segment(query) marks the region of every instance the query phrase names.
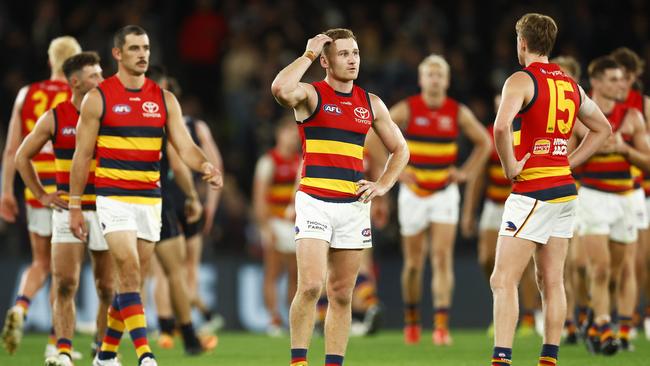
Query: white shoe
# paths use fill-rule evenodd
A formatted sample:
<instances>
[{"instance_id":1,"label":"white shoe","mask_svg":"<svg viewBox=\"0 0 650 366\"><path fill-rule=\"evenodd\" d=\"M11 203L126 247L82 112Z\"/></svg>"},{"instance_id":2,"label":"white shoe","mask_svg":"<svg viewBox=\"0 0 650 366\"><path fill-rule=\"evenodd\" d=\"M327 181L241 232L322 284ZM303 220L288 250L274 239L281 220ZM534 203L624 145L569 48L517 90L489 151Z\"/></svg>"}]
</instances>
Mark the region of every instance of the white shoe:
<instances>
[{"instance_id":1,"label":"white shoe","mask_svg":"<svg viewBox=\"0 0 650 366\"><path fill-rule=\"evenodd\" d=\"M363 322L355 320L354 319L351 323L350 330L350 336L353 337L358 337L365 336L367 333L367 328Z\"/></svg>"},{"instance_id":2,"label":"white shoe","mask_svg":"<svg viewBox=\"0 0 650 366\"><path fill-rule=\"evenodd\" d=\"M56 345L51 344L47 344L45 348L44 354L45 358L49 358L53 357L58 356L58 350L56 346ZM83 358L83 354L73 349L72 351L71 349L71 354L72 360L80 360Z\"/></svg>"},{"instance_id":3,"label":"white shoe","mask_svg":"<svg viewBox=\"0 0 650 366\"><path fill-rule=\"evenodd\" d=\"M156 360L150 357L145 357L141 362L139 366L157 366L157 364Z\"/></svg>"},{"instance_id":4,"label":"white shoe","mask_svg":"<svg viewBox=\"0 0 650 366\"><path fill-rule=\"evenodd\" d=\"M222 315L218 314L214 314L211 320L205 323L199 327L198 333L203 334L214 334L224 327L225 321Z\"/></svg>"},{"instance_id":5,"label":"white shoe","mask_svg":"<svg viewBox=\"0 0 650 366\"><path fill-rule=\"evenodd\" d=\"M99 360L98 356L97 354L93 360L92 366L123 366L120 362L117 357L112 359L106 360Z\"/></svg>"},{"instance_id":6,"label":"white shoe","mask_svg":"<svg viewBox=\"0 0 650 366\"><path fill-rule=\"evenodd\" d=\"M45 366L73 366L72 360L68 356L61 354L58 355L50 357L48 357L45 362Z\"/></svg>"},{"instance_id":7,"label":"white shoe","mask_svg":"<svg viewBox=\"0 0 650 366\"><path fill-rule=\"evenodd\" d=\"M650 317L645 317L644 322L644 330L646 338L646 339L650 341Z\"/></svg>"},{"instance_id":8,"label":"white shoe","mask_svg":"<svg viewBox=\"0 0 650 366\"><path fill-rule=\"evenodd\" d=\"M284 335L284 331L282 327L278 325L274 324L270 324L266 329L266 333L269 337L276 338L282 337Z\"/></svg>"},{"instance_id":9,"label":"white shoe","mask_svg":"<svg viewBox=\"0 0 650 366\"><path fill-rule=\"evenodd\" d=\"M638 336L638 331L636 327L637 326L632 326L630 329L629 335L629 339L632 340L636 340Z\"/></svg>"},{"instance_id":10,"label":"white shoe","mask_svg":"<svg viewBox=\"0 0 650 366\"><path fill-rule=\"evenodd\" d=\"M535 329L538 335L543 337L544 335L544 315L542 311L540 310L535 310L534 314L535 324Z\"/></svg>"}]
</instances>

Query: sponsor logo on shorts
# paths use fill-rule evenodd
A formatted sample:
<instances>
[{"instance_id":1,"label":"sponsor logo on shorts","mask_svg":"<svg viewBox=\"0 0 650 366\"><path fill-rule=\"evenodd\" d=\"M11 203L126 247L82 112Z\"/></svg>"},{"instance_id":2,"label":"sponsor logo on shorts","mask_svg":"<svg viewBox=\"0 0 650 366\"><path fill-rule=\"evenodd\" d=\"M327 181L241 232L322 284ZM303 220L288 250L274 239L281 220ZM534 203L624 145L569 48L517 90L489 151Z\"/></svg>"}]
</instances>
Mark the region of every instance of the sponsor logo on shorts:
<instances>
[{"instance_id":1,"label":"sponsor logo on shorts","mask_svg":"<svg viewBox=\"0 0 650 366\"><path fill-rule=\"evenodd\" d=\"M535 141L535 143L533 149L533 154L536 155L545 155L550 153L551 143L551 141L547 139L542 139Z\"/></svg>"},{"instance_id":2,"label":"sponsor logo on shorts","mask_svg":"<svg viewBox=\"0 0 650 366\"><path fill-rule=\"evenodd\" d=\"M118 105L114 105L112 109L114 113L121 114L127 114L131 112L131 108L129 105L123 104L116 104Z\"/></svg>"},{"instance_id":3,"label":"sponsor logo on shorts","mask_svg":"<svg viewBox=\"0 0 650 366\"><path fill-rule=\"evenodd\" d=\"M300 230L298 226L296 225L294 228L295 233L296 235L299 234Z\"/></svg>"},{"instance_id":4,"label":"sponsor logo on shorts","mask_svg":"<svg viewBox=\"0 0 650 366\"><path fill-rule=\"evenodd\" d=\"M327 225L314 221L307 220L307 230L312 231L318 231L325 232L327 229Z\"/></svg>"},{"instance_id":5,"label":"sponsor logo on shorts","mask_svg":"<svg viewBox=\"0 0 650 366\"><path fill-rule=\"evenodd\" d=\"M371 235L371 230L370 228L366 228L362 230L361 234L365 237L370 237Z\"/></svg>"},{"instance_id":6,"label":"sponsor logo on shorts","mask_svg":"<svg viewBox=\"0 0 650 366\"><path fill-rule=\"evenodd\" d=\"M341 109L335 104L325 104L323 107L323 111L330 114L337 115L341 115L342 113Z\"/></svg>"},{"instance_id":7,"label":"sponsor logo on shorts","mask_svg":"<svg viewBox=\"0 0 650 366\"><path fill-rule=\"evenodd\" d=\"M107 229L106 228L106 227L105 223L101 222L100 224L103 230Z\"/></svg>"},{"instance_id":8,"label":"sponsor logo on shorts","mask_svg":"<svg viewBox=\"0 0 650 366\"><path fill-rule=\"evenodd\" d=\"M517 230L517 226L511 221L507 221L506 223L506 227L504 229L505 231L514 232Z\"/></svg>"}]
</instances>

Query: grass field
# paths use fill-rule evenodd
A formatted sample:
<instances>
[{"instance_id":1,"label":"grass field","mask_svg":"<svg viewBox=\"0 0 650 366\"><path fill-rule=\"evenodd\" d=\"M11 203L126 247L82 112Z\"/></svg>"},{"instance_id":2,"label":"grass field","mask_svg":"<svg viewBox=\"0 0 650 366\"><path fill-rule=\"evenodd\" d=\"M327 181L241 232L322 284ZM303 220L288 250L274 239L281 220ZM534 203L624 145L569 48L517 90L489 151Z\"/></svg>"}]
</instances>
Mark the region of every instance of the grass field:
<instances>
[{"instance_id":1,"label":"grass field","mask_svg":"<svg viewBox=\"0 0 650 366\"><path fill-rule=\"evenodd\" d=\"M424 335L421 344L416 346L404 346L401 333L396 331L384 332L375 337L351 339L345 361L345 365L394 365L473 366L488 365L491 354L491 340L486 337L484 331L454 331L454 346L447 348L435 348ZM201 366L226 365L231 366L288 365L289 343L288 338L271 339L266 336L240 332L228 332L220 335L219 345L213 353L193 358L185 357L182 353L180 342L177 338L176 348L171 350L160 350L154 344L154 351L161 366ZM566 366L633 366L650 365L650 342L640 338L636 340L636 352L619 354L611 358L589 355L583 345L561 347L559 365ZM0 366L34 366L43 365L43 354L45 335L31 334L26 336L17 354L11 357L0 349ZM541 339L535 336L516 339L514 354L514 365L536 365ZM322 365L324 360L323 338L315 337L308 356L312 365ZM84 359L76 362L76 366L84 365L91 366L91 360L88 354L90 336L77 336L74 341L77 349L84 352ZM134 352L130 342L123 342L122 359L124 366L136 366Z\"/></svg>"}]
</instances>

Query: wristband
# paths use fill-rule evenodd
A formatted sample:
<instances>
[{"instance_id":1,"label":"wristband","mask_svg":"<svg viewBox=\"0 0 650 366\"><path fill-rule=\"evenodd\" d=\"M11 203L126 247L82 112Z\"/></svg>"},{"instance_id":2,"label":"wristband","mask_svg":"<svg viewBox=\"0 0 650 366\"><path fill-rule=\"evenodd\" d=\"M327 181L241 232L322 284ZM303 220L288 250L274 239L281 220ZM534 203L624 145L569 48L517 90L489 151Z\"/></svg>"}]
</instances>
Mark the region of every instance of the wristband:
<instances>
[{"instance_id":1,"label":"wristband","mask_svg":"<svg viewBox=\"0 0 650 366\"><path fill-rule=\"evenodd\" d=\"M69 204L68 207L68 209L80 209L83 207L79 204Z\"/></svg>"},{"instance_id":2,"label":"wristband","mask_svg":"<svg viewBox=\"0 0 650 366\"><path fill-rule=\"evenodd\" d=\"M312 63L317 57L316 53L310 50L306 50L302 56L307 57Z\"/></svg>"}]
</instances>

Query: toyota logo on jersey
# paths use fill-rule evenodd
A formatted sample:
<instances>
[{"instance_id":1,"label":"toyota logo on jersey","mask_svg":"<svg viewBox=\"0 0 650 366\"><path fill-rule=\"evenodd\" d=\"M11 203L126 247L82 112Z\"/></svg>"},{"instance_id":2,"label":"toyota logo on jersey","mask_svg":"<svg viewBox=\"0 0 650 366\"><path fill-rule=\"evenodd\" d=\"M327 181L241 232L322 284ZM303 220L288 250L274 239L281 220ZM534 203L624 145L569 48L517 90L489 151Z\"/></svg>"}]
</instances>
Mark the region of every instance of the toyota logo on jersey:
<instances>
[{"instance_id":1,"label":"toyota logo on jersey","mask_svg":"<svg viewBox=\"0 0 650 366\"><path fill-rule=\"evenodd\" d=\"M361 107L358 107L354 109L354 113L358 118L366 120L369 119L370 115L370 111L365 108Z\"/></svg>"},{"instance_id":2,"label":"toyota logo on jersey","mask_svg":"<svg viewBox=\"0 0 650 366\"><path fill-rule=\"evenodd\" d=\"M159 108L158 104L154 102L149 101L142 103L142 109L147 113L154 113L158 112Z\"/></svg>"}]
</instances>

